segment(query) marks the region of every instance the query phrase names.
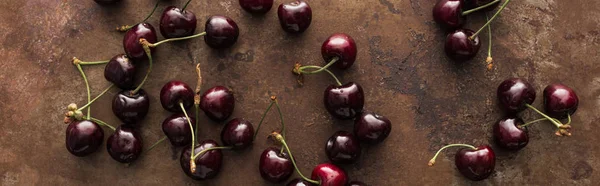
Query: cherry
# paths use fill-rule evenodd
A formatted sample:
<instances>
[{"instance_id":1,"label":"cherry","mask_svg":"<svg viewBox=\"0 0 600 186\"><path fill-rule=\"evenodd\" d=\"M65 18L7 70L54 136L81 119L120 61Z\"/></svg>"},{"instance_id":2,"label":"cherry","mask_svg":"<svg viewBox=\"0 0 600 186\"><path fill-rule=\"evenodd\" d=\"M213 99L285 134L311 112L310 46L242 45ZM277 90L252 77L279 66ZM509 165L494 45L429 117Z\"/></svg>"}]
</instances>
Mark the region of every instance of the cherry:
<instances>
[{"instance_id":1,"label":"cherry","mask_svg":"<svg viewBox=\"0 0 600 186\"><path fill-rule=\"evenodd\" d=\"M433 15L435 22L447 28L452 29L460 28L464 24L466 17L462 15L462 12L464 4L464 0L439 0L436 4L433 9Z\"/></svg>"},{"instance_id":2,"label":"cherry","mask_svg":"<svg viewBox=\"0 0 600 186\"><path fill-rule=\"evenodd\" d=\"M344 170L330 163L324 163L318 165L314 168L312 172L311 179L315 180L319 180L321 186L344 186L348 183L348 179L347 175Z\"/></svg>"},{"instance_id":3,"label":"cherry","mask_svg":"<svg viewBox=\"0 0 600 186\"><path fill-rule=\"evenodd\" d=\"M186 146L190 144L192 140L192 131L184 114L176 113L164 119L162 125L162 129L165 134L173 146L178 147ZM190 116L191 123L195 123L195 119Z\"/></svg>"},{"instance_id":4,"label":"cherry","mask_svg":"<svg viewBox=\"0 0 600 186\"><path fill-rule=\"evenodd\" d=\"M355 41L349 35L342 33L338 33L332 35L322 44L321 51L323 59L327 62L329 62L336 59L335 66L340 69L347 69L352 66L356 59L357 53L357 49Z\"/></svg>"},{"instance_id":5,"label":"cherry","mask_svg":"<svg viewBox=\"0 0 600 186\"><path fill-rule=\"evenodd\" d=\"M367 112L363 112L360 116L356 118L354 125L354 134L360 142L366 142L364 143L374 144L382 142L388 136L391 131L391 124L390 120L383 116L379 115L375 113Z\"/></svg>"},{"instance_id":6,"label":"cherry","mask_svg":"<svg viewBox=\"0 0 600 186\"><path fill-rule=\"evenodd\" d=\"M111 4L112 4L122 1L120 0L94 0L96 3L104 5Z\"/></svg>"},{"instance_id":7,"label":"cherry","mask_svg":"<svg viewBox=\"0 0 600 186\"><path fill-rule=\"evenodd\" d=\"M104 138L104 132L100 126L96 123L92 121L86 120L77 121L71 122L68 126L66 130L66 139L65 141L67 150L72 154L79 157L83 157L97 151L103 142Z\"/></svg>"},{"instance_id":8,"label":"cherry","mask_svg":"<svg viewBox=\"0 0 600 186\"><path fill-rule=\"evenodd\" d=\"M491 5L481 10L485 11L490 11L494 9L499 6L501 1L491 0L464 0L464 8L468 10L483 6L490 3L494 3Z\"/></svg>"},{"instance_id":9,"label":"cherry","mask_svg":"<svg viewBox=\"0 0 600 186\"><path fill-rule=\"evenodd\" d=\"M156 33L154 28L151 24L143 22L136 25L127 31L124 37L123 42L124 49L126 54L134 61L147 60L148 58L144 50L142 45L140 43L140 39L143 38L152 43L156 42L157 38ZM152 52L154 52L154 48L150 48Z\"/></svg>"},{"instance_id":10,"label":"cherry","mask_svg":"<svg viewBox=\"0 0 600 186\"><path fill-rule=\"evenodd\" d=\"M278 16L280 24L284 31L291 33L302 33L310 26L312 18L312 10L308 3L302 0L298 0L293 2L281 4L278 8Z\"/></svg>"},{"instance_id":11,"label":"cherry","mask_svg":"<svg viewBox=\"0 0 600 186\"><path fill-rule=\"evenodd\" d=\"M209 118L216 121L223 121L230 117L234 110L235 105L235 101L233 92L229 89L225 87L221 86L215 86L206 91L201 97L200 107Z\"/></svg>"},{"instance_id":12,"label":"cherry","mask_svg":"<svg viewBox=\"0 0 600 186\"><path fill-rule=\"evenodd\" d=\"M188 85L183 82L174 80L167 83L163 86L160 92L160 99L162 107L166 110L177 113L181 113L183 111L180 107L180 103L182 103L185 109L189 109L194 103L194 92Z\"/></svg>"},{"instance_id":13,"label":"cherry","mask_svg":"<svg viewBox=\"0 0 600 186\"><path fill-rule=\"evenodd\" d=\"M292 163L289 156L285 153L280 153L281 149L274 147L269 147L263 151L260 157L259 164L259 170L262 178L268 181L275 183L280 183L288 179L292 174L294 170Z\"/></svg>"},{"instance_id":14,"label":"cherry","mask_svg":"<svg viewBox=\"0 0 600 186\"><path fill-rule=\"evenodd\" d=\"M117 161L123 163L130 163L134 161L139 157L142 152L142 140L140 135L132 127L125 124L118 127L111 136L110 135L107 141L107 149L112 158Z\"/></svg>"},{"instance_id":15,"label":"cherry","mask_svg":"<svg viewBox=\"0 0 600 186\"><path fill-rule=\"evenodd\" d=\"M348 186L366 186L368 185L364 183L359 181L353 181L349 183L348 182Z\"/></svg>"},{"instance_id":16,"label":"cherry","mask_svg":"<svg viewBox=\"0 0 600 186\"><path fill-rule=\"evenodd\" d=\"M330 137L326 143L325 151L329 160L335 163L341 163L348 164L356 162L360 156L362 150L359 142L357 138L353 136L350 132L342 131L337 131Z\"/></svg>"},{"instance_id":17,"label":"cherry","mask_svg":"<svg viewBox=\"0 0 600 186\"><path fill-rule=\"evenodd\" d=\"M136 126L139 122L145 118L147 114L149 109L150 99L145 90L139 89L138 93L132 94L132 91L124 90L115 95L113 99L112 108L114 115L118 117L122 122Z\"/></svg>"},{"instance_id":18,"label":"cherry","mask_svg":"<svg viewBox=\"0 0 600 186\"><path fill-rule=\"evenodd\" d=\"M268 12L272 7L274 1L272 0L239 0L239 3L240 5L245 11L256 14L264 14Z\"/></svg>"},{"instance_id":19,"label":"cherry","mask_svg":"<svg viewBox=\"0 0 600 186\"><path fill-rule=\"evenodd\" d=\"M475 57L481 45L478 35L471 39L471 36L474 36L474 31L467 29L459 29L447 35L445 43L445 52L448 57L453 60L458 61L466 61L471 59Z\"/></svg>"},{"instance_id":20,"label":"cherry","mask_svg":"<svg viewBox=\"0 0 600 186\"><path fill-rule=\"evenodd\" d=\"M311 183L302 179L297 178L295 179L294 179L287 184L285 185L288 186L311 186L315 185Z\"/></svg>"},{"instance_id":21,"label":"cherry","mask_svg":"<svg viewBox=\"0 0 600 186\"><path fill-rule=\"evenodd\" d=\"M125 54L120 54L115 56L106 64L104 72L104 76L106 80L114 84L121 89L130 89L133 87L136 70L135 66L133 64Z\"/></svg>"},{"instance_id":22,"label":"cherry","mask_svg":"<svg viewBox=\"0 0 600 186\"><path fill-rule=\"evenodd\" d=\"M221 133L221 139L225 147L226 146L230 146L236 149L242 149L247 147L251 145L253 141L254 137L254 128L250 122L239 118L234 118L225 125Z\"/></svg>"},{"instance_id":23,"label":"cherry","mask_svg":"<svg viewBox=\"0 0 600 186\"><path fill-rule=\"evenodd\" d=\"M358 114L362 112L364 104L364 94L362 88L359 84L352 82L339 86L331 85L327 87L324 93L324 103L327 110L330 114L339 119L350 119L355 118Z\"/></svg>"},{"instance_id":24,"label":"cherry","mask_svg":"<svg viewBox=\"0 0 600 186\"><path fill-rule=\"evenodd\" d=\"M429 162L429 166L433 166L437 157L441 151L447 148L452 147L467 147L461 149L456 153L455 158L455 164L460 173L464 176L471 180L475 181L479 181L484 179L490 176L494 170L495 164L495 154L489 145L484 145L477 147L471 145L461 144L451 144L445 146L439 150L435 155Z\"/></svg>"},{"instance_id":25,"label":"cherry","mask_svg":"<svg viewBox=\"0 0 600 186\"><path fill-rule=\"evenodd\" d=\"M173 38L189 36L193 35L195 31L197 23L196 17L194 13L188 10L183 10L178 8L174 6L166 7L161 16L160 21L160 31L164 38Z\"/></svg>"},{"instance_id":26,"label":"cherry","mask_svg":"<svg viewBox=\"0 0 600 186\"><path fill-rule=\"evenodd\" d=\"M221 169L223 159L223 155L220 149L207 151L194 159L194 161L197 167L194 173L191 172L190 166L191 154L191 149L188 145L182 152L180 158L180 164L183 171L186 175L196 180L204 180L213 178L217 176ZM212 140L204 140L197 145L194 150L195 154L199 153L205 149L217 147L219 146L217 142Z\"/></svg>"},{"instance_id":27,"label":"cherry","mask_svg":"<svg viewBox=\"0 0 600 186\"><path fill-rule=\"evenodd\" d=\"M504 81L500 84L497 90L497 95L501 107L506 113L513 114L519 112L525 109L526 105L530 105L534 102L536 95L535 89L526 81L522 79L518 78L512 78Z\"/></svg>"},{"instance_id":28,"label":"cherry","mask_svg":"<svg viewBox=\"0 0 600 186\"><path fill-rule=\"evenodd\" d=\"M529 139L528 132L527 128L523 126L524 124L523 120L519 118L513 117L506 117L494 124L493 129L494 138L497 145L506 149L513 150L518 150L524 147L528 144Z\"/></svg>"},{"instance_id":29,"label":"cherry","mask_svg":"<svg viewBox=\"0 0 600 186\"><path fill-rule=\"evenodd\" d=\"M570 88L562 84L552 84L547 86L544 90L543 94L544 98L544 107L547 115L551 117L559 119L563 119L569 117L577 110L579 101L578 97L574 91Z\"/></svg>"},{"instance_id":30,"label":"cherry","mask_svg":"<svg viewBox=\"0 0 600 186\"><path fill-rule=\"evenodd\" d=\"M206 44L213 48L219 49L231 47L237 41L239 34L239 29L237 25L231 18L224 16L211 16L206 22L205 26L205 30L206 34L204 37Z\"/></svg>"}]
</instances>

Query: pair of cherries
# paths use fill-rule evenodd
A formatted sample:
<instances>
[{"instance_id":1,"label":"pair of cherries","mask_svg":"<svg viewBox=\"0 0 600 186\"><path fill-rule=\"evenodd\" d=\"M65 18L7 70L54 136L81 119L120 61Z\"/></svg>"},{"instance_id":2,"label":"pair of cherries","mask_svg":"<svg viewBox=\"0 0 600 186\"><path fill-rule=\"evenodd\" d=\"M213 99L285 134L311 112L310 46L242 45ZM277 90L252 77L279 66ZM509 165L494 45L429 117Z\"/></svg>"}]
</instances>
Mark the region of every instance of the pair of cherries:
<instances>
[{"instance_id":1,"label":"pair of cherries","mask_svg":"<svg viewBox=\"0 0 600 186\"><path fill-rule=\"evenodd\" d=\"M284 31L295 34L302 33L310 26L312 19L312 9L306 1L300 0L287 3L283 3L279 5L277 13L280 24ZM250 13L260 15L265 14L272 8L274 0L239 0L240 6L246 11Z\"/></svg>"}]
</instances>

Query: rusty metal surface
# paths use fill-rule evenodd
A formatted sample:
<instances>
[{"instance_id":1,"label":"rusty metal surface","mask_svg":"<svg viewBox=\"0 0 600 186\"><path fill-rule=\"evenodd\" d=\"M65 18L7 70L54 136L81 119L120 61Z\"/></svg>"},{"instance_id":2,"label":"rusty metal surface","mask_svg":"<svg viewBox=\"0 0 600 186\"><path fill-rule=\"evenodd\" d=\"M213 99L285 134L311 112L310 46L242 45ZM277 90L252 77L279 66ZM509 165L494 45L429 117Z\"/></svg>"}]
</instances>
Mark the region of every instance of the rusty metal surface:
<instances>
[{"instance_id":1,"label":"rusty metal surface","mask_svg":"<svg viewBox=\"0 0 600 186\"><path fill-rule=\"evenodd\" d=\"M208 15L220 14L232 17L240 26L240 39L233 48L221 52L208 48L201 39L160 46L155 54L155 68L146 87L151 99L150 113L143 123L141 131L146 149L163 135L159 124L170 114L161 108L158 98L159 89L169 80L181 80L195 86L194 63L202 63L205 90L215 85L231 86L236 92L236 109L233 117L243 117L257 124L271 94L278 94L288 125L288 139L303 172L308 175L314 166L327 160L323 149L326 139L337 130L351 130L352 122L333 120L323 107L322 94L326 86L333 82L325 74L307 77L305 87L298 87L290 70L295 62L323 65L320 55L320 45L331 33L344 32L354 37L359 49L358 60L350 70L338 73L342 81L354 81L362 84L366 95L366 109L386 115L393 123L392 135L382 144L365 148L358 164L344 167L352 179L375 185L464 185L475 184L498 185L568 185L572 184L591 185L600 181L599 138L600 70L600 1L578 0L569 1L547 0L531 0L513 1L493 26L495 70L485 71L485 46L476 59L463 65L452 64L443 53L443 33L432 20L431 9L436 0L310 1L313 11L313 25L301 36L288 36L279 26L274 8L264 16L253 16L243 11L235 0L219 1L195 1L187 8L197 15L201 31ZM123 52L121 45L123 34L111 31L115 26L140 21L152 7L154 0L125 0L117 6L103 7L90 0L27 0L23 1L0 1L0 87L0 185L166 185L200 184L205 185L271 185L262 180L258 171L258 156L271 142L260 137L250 149L241 152L225 151L224 167L216 179L196 183L184 175L179 165L178 153L165 143L127 167L112 160L104 147L90 157L78 158L69 154L65 148L64 138L66 125L61 124L66 105L73 102L83 105L85 98L85 88L77 70L69 62L74 55L84 60L103 60ZM577 91L581 101L574 119L573 137L556 137L550 124L539 124L530 128L530 145L518 152L508 152L495 148L498 156L495 173L487 180L475 183L466 180L454 168L452 151L441 157L435 167L427 167L427 161L436 149L448 143L492 144L491 124L502 117L496 103L495 91L498 84L510 76L527 78L539 92L534 106L541 106L541 91L548 84L555 82L567 84ZM114 89L92 106L94 116L115 125L119 124L118 119L112 115L110 101L118 90ZM213 123L201 114L200 139L218 139L222 124ZM103 79L103 67L84 67L92 83L94 96L109 84ZM272 111L260 135L266 137L270 131L277 129L277 115ZM475 29L484 23L484 17L471 16L466 27ZM162 2L160 7L184 4L184 0ZM538 118L531 111L523 113L524 120ZM149 19L156 28L159 15ZM105 130L107 138L111 131Z\"/></svg>"}]
</instances>

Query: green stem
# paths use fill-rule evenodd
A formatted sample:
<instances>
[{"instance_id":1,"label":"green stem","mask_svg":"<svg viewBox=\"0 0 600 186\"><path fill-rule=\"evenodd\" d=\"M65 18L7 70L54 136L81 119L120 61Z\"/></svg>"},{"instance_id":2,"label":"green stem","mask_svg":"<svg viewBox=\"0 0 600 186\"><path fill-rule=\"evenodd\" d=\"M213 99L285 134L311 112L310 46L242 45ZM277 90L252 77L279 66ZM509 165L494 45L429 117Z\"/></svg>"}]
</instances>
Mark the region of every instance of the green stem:
<instances>
[{"instance_id":1,"label":"green stem","mask_svg":"<svg viewBox=\"0 0 600 186\"><path fill-rule=\"evenodd\" d=\"M192 0L188 0L187 2L181 10L181 12L183 12L189 4L191 1Z\"/></svg>"},{"instance_id":2,"label":"green stem","mask_svg":"<svg viewBox=\"0 0 600 186\"><path fill-rule=\"evenodd\" d=\"M183 102L179 102L180 107L182 110L188 122L192 135L192 139L191 150L190 157L193 161L194 154L195 142L195 135L193 127L191 123L191 121L187 113L183 104Z\"/></svg>"},{"instance_id":3,"label":"green stem","mask_svg":"<svg viewBox=\"0 0 600 186\"><path fill-rule=\"evenodd\" d=\"M302 73L307 74L315 74L325 70L336 62L339 61L339 57L334 57L330 62L321 68L317 70L313 71L306 72L302 70L306 69L305 67L301 67L299 68Z\"/></svg>"},{"instance_id":4,"label":"green stem","mask_svg":"<svg viewBox=\"0 0 600 186\"><path fill-rule=\"evenodd\" d=\"M484 25L475 33L471 36L468 38L472 39L474 38L486 27L499 15L510 1L511 0L506 0L502 6L500 8L492 17L489 21L487 21L485 25Z\"/></svg>"},{"instance_id":5,"label":"green stem","mask_svg":"<svg viewBox=\"0 0 600 186\"><path fill-rule=\"evenodd\" d=\"M543 117L548 119L553 124L558 128L564 124L560 123L561 122L545 114L529 104L526 104L524 105L531 109L543 116Z\"/></svg>"},{"instance_id":6,"label":"green stem","mask_svg":"<svg viewBox=\"0 0 600 186\"><path fill-rule=\"evenodd\" d=\"M110 86L106 88L106 89L93 99L90 101L85 105L78 109L80 111L86 108L87 108L94 102L102 96L111 89L114 85L115 84L111 84Z\"/></svg>"},{"instance_id":7,"label":"green stem","mask_svg":"<svg viewBox=\"0 0 600 186\"><path fill-rule=\"evenodd\" d=\"M567 114L568 118L568 122L564 125L570 125L571 123L571 119L570 114Z\"/></svg>"},{"instance_id":8,"label":"green stem","mask_svg":"<svg viewBox=\"0 0 600 186\"><path fill-rule=\"evenodd\" d=\"M497 0L493 1L489 3L472 9L467 11L462 12L462 16L465 16L472 13L486 8L492 6L497 3L501 1L502 0Z\"/></svg>"},{"instance_id":9,"label":"green stem","mask_svg":"<svg viewBox=\"0 0 600 186\"><path fill-rule=\"evenodd\" d=\"M78 70L82 76L84 80L86 86L87 94L87 107L88 105L87 113L87 117L89 118L91 114L91 108L89 108L89 106L91 99L91 95L89 83L85 74L83 70L82 69L80 64L76 64ZM82 110L80 109L79 109L80 111ZM82 108L84 108L83 106Z\"/></svg>"},{"instance_id":10,"label":"green stem","mask_svg":"<svg viewBox=\"0 0 600 186\"><path fill-rule=\"evenodd\" d=\"M283 138L283 137L277 139L281 142L283 146L284 146L287 151L289 156L290 156L290 160L291 160L294 167L297 173L305 180L314 184L319 185L320 185L320 182L315 180L310 179L304 176L301 172L296 164L295 159L294 159L292 154L287 144Z\"/></svg>"},{"instance_id":11,"label":"green stem","mask_svg":"<svg viewBox=\"0 0 600 186\"><path fill-rule=\"evenodd\" d=\"M161 143L166 139L168 138L165 136L164 137L160 139L147 149L143 154L145 154L152 150L154 148L159 144Z\"/></svg>"},{"instance_id":12,"label":"green stem","mask_svg":"<svg viewBox=\"0 0 600 186\"><path fill-rule=\"evenodd\" d=\"M282 128L281 133L282 137L286 138L285 137L285 127L283 115L277 100L274 101L279 114L281 125Z\"/></svg>"},{"instance_id":13,"label":"green stem","mask_svg":"<svg viewBox=\"0 0 600 186\"><path fill-rule=\"evenodd\" d=\"M274 105L275 101L271 101L271 102L263 114L255 132L253 139L253 141L255 140L257 136L261 126L264 120L264 119L269 111L272 107Z\"/></svg>"},{"instance_id":14,"label":"green stem","mask_svg":"<svg viewBox=\"0 0 600 186\"><path fill-rule=\"evenodd\" d=\"M156 47L161 44L168 42L176 41L181 40L185 40L194 38L206 35L206 32L203 32L195 35L183 37L167 39L148 45L151 47Z\"/></svg>"},{"instance_id":15,"label":"green stem","mask_svg":"<svg viewBox=\"0 0 600 186\"><path fill-rule=\"evenodd\" d=\"M488 57L492 58L492 52L491 54L492 48L492 32L491 25L489 25L487 26L488 30ZM488 15L486 13L486 20L489 21Z\"/></svg>"},{"instance_id":16,"label":"green stem","mask_svg":"<svg viewBox=\"0 0 600 186\"><path fill-rule=\"evenodd\" d=\"M130 94L133 95L137 94L137 93L142 87L144 85L148 78L150 73L151 73L153 66L153 59L151 55L151 51L149 46L145 45L142 45L145 51L148 58L149 66L147 70L147 72L144 78L140 84L132 91L131 92Z\"/></svg>"},{"instance_id":17,"label":"green stem","mask_svg":"<svg viewBox=\"0 0 600 186\"><path fill-rule=\"evenodd\" d=\"M94 65L105 64L111 61L109 60L105 60L107 61L100 61L86 62L80 61L79 64L82 65Z\"/></svg>"},{"instance_id":18,"label":"green stem","mask_svg":"<svg viewBox=\"0 0 600 186\"><path fill-rule=\"evenodd\" d=\"M160 1L161 0L157 0L157 2L156 2L154 7L150 14L141 22L140 23L146 22L153 14L157 8Z\"/></svg>"},{"instance_id":19,"label":"green stem","mask_svg":"<svg viewBox=\"0 0 600 186\"><path fill-rule=\"evenodd\" d=\"M195 125L194 134L198 135L196 134L198 134L198 130L199 116L199 105L197 104L194 105L195 109ZM198 138L196 138L196 143L198 143Z\"/></svg>"},{"instance_id":20,"label":"green stem","mask_svg":"<svg viewBox=\"0 0 600 186\"><path fill-rule=\"evenodd\" d=\"M90 117L88 117L88 119L95 122L99 124L107 127L114 131L116 130L115 127L112 126L103 121L96 118Z\"/></svg>"},{"instance_id":21,"label":"green stem","mask_svg":"<svg viewBox=\"0 0 600 186\"><path fill-rule=\"evenodd\" d=\"M536 119L538 120L531 121L522 125L517 126L519 127L525 127L531 125L531 124L546 120L549 120L546 118L542 118L540 119Z\"/></svg>"},{"instance_id":22,"label":"green stem","mask_svg":"<svg viewBox=\"0 0 600 186\"><path fill-rule=\"evenodd\" d=\"M454 147L465 147L470 148L476 150L477 150L477 148L471 145L465 144L449 144L451 145L447 145L438 150L432 159L430 159L429 164L429 166L432 166L435 162L435 160L437 157L441 152L442 151L447 148Z\"/></svg>"},{"instance_id":23,"label":"green stem","mask_svg":"<svg viewBox=\"0 0 600 186\"><path fill-rule=\"evenodd\" d=\"M226 150L228 149L232 149L233 147L226 146L224 147L211 147L203 150L198 153L194 156L192 157L193 159L191 160L194 160L199 156L209 151L214 150L218 150L222 149Z\"/></svg>"},{"instance_id":24,"label":"green stem","mask_svg":"<svg viewBox=\"0 0 600 186\"><path fill-rule=\"evenodd\" d=\"M322 69L329 74L334 78L338 86L342 86L341 82L339 80L332 72L327 69L323 69L322 67L318 66L302 66L306 69ZM302 73L304 73L303 71ZM310 72L309 73L310 75Z\"/></svg>"}]
</instances>

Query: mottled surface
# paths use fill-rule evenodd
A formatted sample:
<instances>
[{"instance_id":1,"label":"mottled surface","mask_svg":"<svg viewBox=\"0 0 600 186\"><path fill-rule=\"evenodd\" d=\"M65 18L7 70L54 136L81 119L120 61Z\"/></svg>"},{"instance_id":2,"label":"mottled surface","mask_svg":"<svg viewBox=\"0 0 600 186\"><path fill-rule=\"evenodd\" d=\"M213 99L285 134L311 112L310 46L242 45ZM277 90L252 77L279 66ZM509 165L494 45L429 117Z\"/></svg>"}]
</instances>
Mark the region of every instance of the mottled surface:
<instances>
[{"instance_id":1,"label":"mottled surface","mask_svg":"<svg viewBox=\"0 0 600 186\"><path fill-rule=\"evenodd\" d=\"M362 84L366 95L366 108L388 116L393 123L392 134L383 144L364 148L364 154L356 165L344 166L351 178L375 185L456 185L475 184L463 178L454 167L452 151L440 157L435 167L427 167L427 162L436 149L447 143L469 143L474 145L492 143L491 125L501 117L495 96L496 86L509 76L527 78L539 92L534 106L541 107L541 90L548 84L556 82L567 84L577 91L581 102L573 120L573 137L554 137L552 124L544 123L530 127L530 144L518 153L506 152L495 147L498 156L496 170L490 178L477 184L498 185L568 185L572 184L591 185L600 181L599 138L597 125L600 121L600 1L580 0L529 0L513 1L493 26L495 68L490 72L485 71L485 46L474 61L460 65L449 62L443 53L443 33L432 20L431 11L435 0L310 1L313 11L313 23L305 33L299 36L290 36L280 29L274 9L264 16L253 16L241 10L236 0L210 1L196 0L187 8L197 14L200 31L209 15L220 14L232 17L240 27L240 39L233 48L222 51L211 50L201 39L162 45L157 49L155 67L146 87L151 99L150 112L141 129L145 149L162 136L160 122L170 114L161 108L158 98L159 89L169 80L182 80L195 87L194 63L202 63L205 90L216 85L230 86L235 90L237 103L234 116L248 119L256 125L272 94L278 95L288 124L288 139L303 172L308 175L314 166L328 160L323 150L326 139L337 130L351 130L352 122L333 120L322 105L323 89L333 81L324 74L306 77L306 86L299 87L290 71L295 62L323 65L320 53L321 42L332 33L344 32L354 37L359 49L358 60L350 70L338 73L343 82L354 81ZM112 160L104 147L91 156L83 158L72 156L65 148L65 127L61 120L67 104L73 102L83 105L86 99L83 81L70 61L74 55L84 60L103 60L123 52L121 45L123 34L111 30L117 25L134 23L144 18L155 1L139 0L126 0L115 6L99 6L91 0L36 0L14 1L3 0L0 6L0 92L0 185L108 185L177 185L192 184L215 185L267 185L258 172L258 158L262 151L273 143L264 138L271 131L279 128L277 115L272 111L252 148L240 152L226 151L223 170L217 178L209 181L195 182L183 174L179 165L178 153L165 142L127 167ZM120 124L110 109L110 99L119 91L114 89L92 106L94 116L115 125ZM83 67L92 82L92 91L95 96L108 85L103 76L103 67ZM222 124L212 123L202 114L200 139L218 139ZM486 20L481 16L470 16L466 28L477 29ZM185 0L173 0L160 3L161 9L171 4L182 6ZM526 121L539 117L530 111L521 114ZM155 15L149 20L156 28L159 16ZM485 33L481 40L487 41Z\"/></svg>"}]
</instances>

